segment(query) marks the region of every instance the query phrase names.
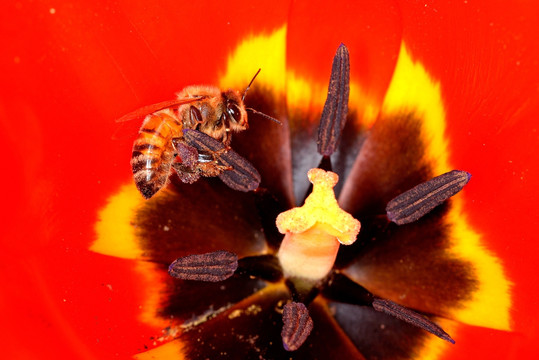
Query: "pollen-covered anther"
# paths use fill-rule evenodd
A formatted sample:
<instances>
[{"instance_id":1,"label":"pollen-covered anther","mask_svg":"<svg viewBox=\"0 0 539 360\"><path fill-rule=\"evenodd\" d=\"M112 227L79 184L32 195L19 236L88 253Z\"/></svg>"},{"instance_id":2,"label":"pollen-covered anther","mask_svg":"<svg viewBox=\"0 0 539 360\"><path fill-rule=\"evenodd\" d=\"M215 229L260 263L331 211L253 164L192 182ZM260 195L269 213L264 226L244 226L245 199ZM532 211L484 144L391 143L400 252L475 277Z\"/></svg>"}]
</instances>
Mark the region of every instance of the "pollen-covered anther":
<instances>
[{"instance_id":1,"label":"pollen-covered anther","mask_svg":"<svg viewBox=\"0 0 539 360\"><path fill-rule=\"evenodd\" d=\"M344 44L341 44L338 49L333 60L332 69L326 102L322 113L318 135L318 152L327 158L337 150L346 121L348 110L348 103L350 87L350 63L348 49Z\"/></svg>"},{"instance_id":2,"label":"pollen-covered anther","mask_svg":"<svg viewBox=\"0 0 539 360\"><path fill-rule=\"evenodd\" d=\"M168 271L170 275L178 279L187 280L203 281L216 282L225 280L232 276L238 267L238 258L236 254L226 251L221 250L209 253L191 255L179 258L170 264Z\"/></svg>"},{"instance_id":3,"label":"pollen-covered anther","mask_svg":"<svg viewBox=\"0 0 539 360\"><path fill-rule=\"evenodd\" d=\"M294 351L300 348L302 344L306 341L314 326L313 321L305 305L301 303L292 302L285 305L283 309L283 326L281 334L284 348L288 351Z\"/></svg>"},{"instance_id":4,"label":"pollen-covered anther","mask_svg":"<svg viewBox=\"0 0 539 360\"><path fill-rule=\"evenodd\" d=\"M453 344L456 342L439 326L424 316L412 310L385 299L376 298L373 302L373 308L378 311L388 314L408 323L421 328Z\"/></svg>"},{"instance_id":5,"label":"pollen-covered anther","mask_svg":"<svg viewBox=\"0 0 539 360\"><path fill-rule=\"evenodd\" d=\"M472 175L464 171L453 170L420 184L389 201L386 208L388 219L399 225L407 224L416 221L442 203L460 191L469 181Z\"/></svg>"},{"instance_id":6,"label":"pollen-covered anther","mask_svg":"<svg viewBox=\"0 0 539 360\"><path fill-rule=\"evenodd\" d=\"M308 171L308 177L313 186L313 191L307 198L303 206L281 213L277 218L276 222L278 230L286 235L277 254L286 276L317 280L326 276L333 266L340 244L349 245L355 241L360 229L360 222L340 208L334 195L333 188L338 183L338 175L332 172L315 168Z\"/></svg>"}]
</instances>

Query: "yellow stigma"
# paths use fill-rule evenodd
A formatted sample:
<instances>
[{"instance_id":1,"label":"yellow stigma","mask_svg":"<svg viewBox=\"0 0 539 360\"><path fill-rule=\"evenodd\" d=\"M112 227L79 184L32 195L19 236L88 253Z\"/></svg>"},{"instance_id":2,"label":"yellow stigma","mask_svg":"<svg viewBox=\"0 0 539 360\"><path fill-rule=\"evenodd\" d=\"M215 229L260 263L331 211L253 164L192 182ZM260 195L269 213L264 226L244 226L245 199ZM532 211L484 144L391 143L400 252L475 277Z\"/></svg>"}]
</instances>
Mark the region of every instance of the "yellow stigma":
<instances>
[{"instance_id":1,"label":"yellow stigma","mask_svg":"<svg viewBox=\"0 0 539 360\"><path fill-rule=\"evenodd\" d=\"M338 175L334 173L315 168L308 171L308 179L313 185L313 192L306 198L304 206L281 213L277 218L276 223L279 231L286 235L277 254L286 277L297 277L315 280L323 278L332 269L340 244L349 245L355 241L360 229L360 222L340 208L334 195L333 188L338 183Z\"/></svg>"}]
</instances>

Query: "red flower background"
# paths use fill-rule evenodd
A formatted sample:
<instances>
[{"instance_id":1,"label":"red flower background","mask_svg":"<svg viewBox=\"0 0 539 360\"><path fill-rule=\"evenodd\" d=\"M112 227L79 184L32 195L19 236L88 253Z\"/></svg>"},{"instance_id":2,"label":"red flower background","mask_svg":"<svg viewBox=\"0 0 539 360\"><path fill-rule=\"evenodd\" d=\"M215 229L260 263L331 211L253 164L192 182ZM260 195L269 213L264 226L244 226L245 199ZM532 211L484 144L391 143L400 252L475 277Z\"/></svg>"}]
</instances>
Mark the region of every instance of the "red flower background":
<instances>
[{"instance_id":1,"label":"red flower background","mask_svg":"<svg viewBox=\"0 0 539 360\"><path fill-rule=\"evenodd\" d=\"M8 5L0 15L2 34L0 118L2 123L1 140L5 150L2 250L0 254L2 285L0 297L2 353L4 358L123 358L141 350L155 331L137 320L138 308L145 294L132 270L134 262L89 252L88 247L95 238L94 224L109 195L130 179L129 161L132 138L111 140L117 126L113 120L134 108L167 99L187 84L216 83L229 52L248 34L273 31L288 22L287 65L326 83L336 45L344 41L350 49L352 76L368 91L368 95L381 103L392 75L401 41L405 41L411 53L441 84L445 105L451 163L475 175L463 195L470 222L483 236L484 244L500 258L513 285L512 333L464 325L446 358L518 359L532 357L539 337L537 298L539 290L535 277L538 245L536 238L539 173L537 120L539 116L539 49L536 44L539 6L525 1L510 4L499 1L420 2L402 1L366 2L347 6L333 0L327 4L275 2L264 4L240 1L226 3L167 1L161 3L20 1Z\"/></svg>"}]
</instances>

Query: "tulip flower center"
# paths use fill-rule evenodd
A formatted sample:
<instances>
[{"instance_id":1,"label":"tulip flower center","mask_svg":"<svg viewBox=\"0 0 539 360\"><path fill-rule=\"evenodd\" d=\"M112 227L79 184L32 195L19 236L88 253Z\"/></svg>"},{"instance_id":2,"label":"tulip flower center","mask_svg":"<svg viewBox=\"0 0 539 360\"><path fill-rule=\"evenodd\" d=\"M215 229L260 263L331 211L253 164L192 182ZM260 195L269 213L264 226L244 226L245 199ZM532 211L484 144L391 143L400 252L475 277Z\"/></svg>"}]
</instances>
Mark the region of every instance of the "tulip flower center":
<instances>
[{"instance_id":1,"label":"tulip flower center","mask_svg":"<svg viewBox=\"0 0 539 360\"><path fill-rule=\"evenodd\" d=\"M360 229L360 222L340 208L334 195L333 188L338 183L338 175L332 172L316 168L308 172L309 181L313 184L313 191L307 198L303 206L289 210L280 214L277 218L276 223L279 231L285 235L277 255L285 276L289 278L298 278L315 281L324 278L332 268L335 261L340 244L350 245L355 241Z\"/></svg>"}]
</instances>

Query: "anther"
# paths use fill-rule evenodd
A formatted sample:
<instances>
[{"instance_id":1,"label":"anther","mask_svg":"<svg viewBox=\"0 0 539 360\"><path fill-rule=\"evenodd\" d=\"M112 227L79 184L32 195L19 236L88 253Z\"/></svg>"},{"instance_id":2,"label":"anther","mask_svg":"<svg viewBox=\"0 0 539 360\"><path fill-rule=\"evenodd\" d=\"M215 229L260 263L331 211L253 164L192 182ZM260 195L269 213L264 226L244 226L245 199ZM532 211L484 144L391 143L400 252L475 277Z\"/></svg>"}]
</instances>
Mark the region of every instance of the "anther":
<instances>
[{"instance_id":1,"label":"anther","mask_svg":"<svg viewBox=\"0 0 539 360\"><path fill-rule=\"evenodd\" d=\"M442 328L422 315L389 300L377 298L373 302L373 308L378 311L383 312L408 323L421 328L437 336L442 339L454 344L455 342Z\"/></svg>"},{"instance_id":2,"label":"anther","mask_svg":"<svg viewBox=\"0 0 539 360\"><path fill-rule=\"evenodd\" d=\"M225 280L232 276L238 267L238 258L236 254L222 250L204 254L191 255L176 259L169 267L168 271L171 276L184 280L190 280L216 282Z\"/></svg>"},{"instance_id":3,"label":"anther","mask_svg":"<svg viewBox=\"0 0 539 360\"><path fill-rule=\"evenodd\" d=\"M472 175L464 171L454 170L422 183L394 198L387 204L386 211L389 220L394 222L399 225L407 224L415 221L428 213L433 209L460 191L467 184Z\"/></svg>"},{"instance_id":4,"label":"anther","mask_svg":"<svg viewBox=\"0 0 539 360\"><path fill-rule=\"evenodd\" d=\"M283 309L282 320L283 318L283 326L281 334L284 348L288 351L294 351L300 348L302 344L306 341L313 328L313 322L306 307L303 303L292 302L285 305Z\"/></svg>"},{"instance_id":5,"label":"anther","mask_svg":"<svg viewBox=\"0 0 539 360\"><path fill-rule=\"evenodd\" d=\"M320 123L318 135L318 152L324 156L329 156L335 152L340 141L342 131L345 125L348 111L349 87L350 76L349 57L348 50L344 44L340 44L333 61L327 98L323 110Z\"/></svg>"}]
</instances>

